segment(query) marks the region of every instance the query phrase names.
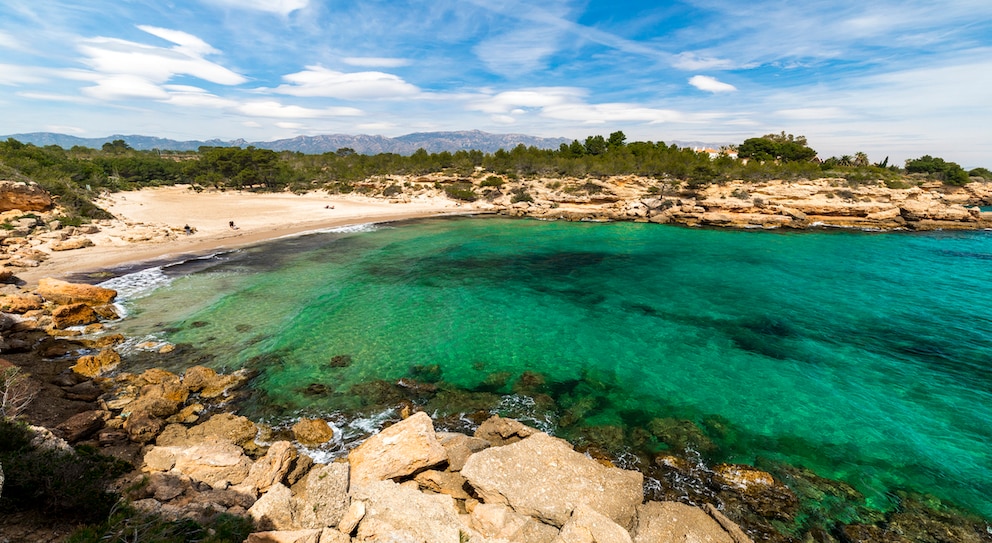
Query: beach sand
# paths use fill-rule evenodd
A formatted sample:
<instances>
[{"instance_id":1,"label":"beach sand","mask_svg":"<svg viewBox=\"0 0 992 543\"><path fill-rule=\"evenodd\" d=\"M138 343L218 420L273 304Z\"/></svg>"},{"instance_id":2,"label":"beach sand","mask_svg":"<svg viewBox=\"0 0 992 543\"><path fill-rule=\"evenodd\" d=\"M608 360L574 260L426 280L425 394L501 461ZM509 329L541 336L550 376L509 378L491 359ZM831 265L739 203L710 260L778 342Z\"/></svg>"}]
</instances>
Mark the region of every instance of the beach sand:
<instances>
[{"instance_id":1,"label":"beach sand","mask_svg":"<svg viewBox=\"0 0 992 543\"><path fill-rule=\"evenodd\" d=\"M111 194L96 203L115 216L115 220L98 222L100 232L88 235L95 245L87 248L55 252L38 267L18 270L17 276L31 287L44 277L64 278L73 274L137 265L143 262L179 259L184 256L208 254L216 251L252 245L269 240L310 231L356 224L391 221L451 214L473 213L473 209L444 198L424 197L405 202L391 203L382 199L351 195L329 195L320 191L300 195L289 193L254 193L235 191L194 191L185 185L145 189ZM156 230L174 232L169 239L159 237L146 241L126 241L136 231ZM190 236L183 233L185 224L196 230ZM232 220L238 229L229 228Z\"/></svg>"}]
</instances>

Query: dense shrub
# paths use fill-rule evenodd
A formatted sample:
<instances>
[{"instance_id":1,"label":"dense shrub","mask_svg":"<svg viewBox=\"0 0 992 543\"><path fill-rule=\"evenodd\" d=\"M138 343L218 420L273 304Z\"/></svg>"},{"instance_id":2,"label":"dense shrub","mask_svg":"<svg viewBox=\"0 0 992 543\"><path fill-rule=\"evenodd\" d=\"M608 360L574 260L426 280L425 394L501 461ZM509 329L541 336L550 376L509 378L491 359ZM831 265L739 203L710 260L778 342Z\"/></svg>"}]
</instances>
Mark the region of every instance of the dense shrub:
<instances>
[{"instance_id":1,"label":"dense shrub","mask_svg":"<svg viewBox=\"0 0 992 543\"><path fill-rule=\"evenodd\" d=\"M107 484L114 478L130 471L132 467L127 463L99 454L92 448L81 447L74 453L57 450L40 450L30 445L30 430L21 423L4 420L0 422L0 460L6 477L0 502L0 511L18 511L33 510L85 522L95 522L105 519L120 496L107 490Z\"/></svg>"},{"instance_id":2,"label":"dense shrub","mask_svg":"<svg viewBox=\"0 0 992 543\"><path fill-rule=\"evenodd\" d=\"M444 186L444 191L448 197L453 199L470 202L478 199L478 195L474 191L470 184L460 183Z\"/></svg>"},{"instance_id":3,"label":"dense shrub","mask_svg":"<svg viewBox=\"0 0 992 543\"><path fill-rule=\"evenodd\" d=\"M218 514L203 525L188 519L169 521L155 514L140 512L125 504L116 507L106 521L78 530L67 539L68 543L239 543L245 540L254 530L252 522L248 519L227 514Z\"/></svg>"}]
</instances>

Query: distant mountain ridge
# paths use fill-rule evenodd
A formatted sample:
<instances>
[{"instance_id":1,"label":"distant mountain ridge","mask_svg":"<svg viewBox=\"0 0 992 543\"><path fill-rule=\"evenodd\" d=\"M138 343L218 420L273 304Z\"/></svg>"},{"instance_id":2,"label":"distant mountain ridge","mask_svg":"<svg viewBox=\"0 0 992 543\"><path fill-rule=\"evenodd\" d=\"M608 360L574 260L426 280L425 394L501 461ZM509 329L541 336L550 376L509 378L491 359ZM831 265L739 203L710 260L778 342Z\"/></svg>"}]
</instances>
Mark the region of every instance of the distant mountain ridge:
<instances>
[{"instance_id":1,"label":"distant mountain ridge","mask_svg":"<svg viewBox=\"0 0 992 543\"><path fill-rule=\"evenodd\" d=\"M103 144L116 140L123 140L135 150L195 150L202 146L241 147L251 146L279 151L285 150L310 154L320 154L348 147L361 154L393 153L408 155L421 148L431 153L446 151L471 150L494 152L501 148L509 150L521 144L546 149L558 148L561 144L571 142L566 138L544 138L518 134L495 134L474 130L470 131L413 133L393 138L375 135L359 135L337 134L298 137L269 141L251 142L241 139L227 141L216 139L202 141L196 140L182 141L149 136L116 134L101 138L84 138L64 134L45 132L16 134L0 137L2 139L13 138L23 143L31 143L38 146L55 145L68 149L76 145L99 149Z\"/></svg>"},{"instance_id":2,"label":"distant mountain ridge","mask_svg":"<svg viewBox=\"0 0 992 543\"><path fill-rule=\"evenodd\" d=\"M336 151L342 148L349 148L361 154L395 153L407 156L422 148L431 153L446 151L473 150L491 153L501 149L509 150L520 144L545 149L556 149L563 143L571 143L570 138L545 138L519 134L496 134L475 130L465 131L431 132L413 133L393 138L376 135L333 134L312 136L298 136L293 138L270 141L250 142L240 139L226 141L218 139L182 141L151 136L116 134L101 138L84 138L65 134L46 132L25 133L0 136L0 140L12 138L24 143L29 143L40 146L55 145L67 149L77 146L99 149L106 143L116 140L123 140L135 150L165 150L176 151L195 150L202 146L235 147L251 146L278 151L291 151L309 154L319 154ZM672 141L667 143L685 147L708 147L719 146L713 143Z\"/></svg>"}]
</instances>

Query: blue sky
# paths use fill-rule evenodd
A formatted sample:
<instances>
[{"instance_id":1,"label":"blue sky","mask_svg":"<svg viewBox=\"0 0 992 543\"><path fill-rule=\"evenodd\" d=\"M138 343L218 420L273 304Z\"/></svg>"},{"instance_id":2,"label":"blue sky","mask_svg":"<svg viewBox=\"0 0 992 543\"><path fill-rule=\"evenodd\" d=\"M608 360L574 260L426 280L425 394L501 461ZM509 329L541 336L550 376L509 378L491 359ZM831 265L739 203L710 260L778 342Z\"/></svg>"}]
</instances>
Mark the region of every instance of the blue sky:
<instances>
[{"instance_id":1,"label":"blue sky","mask_svg":"<svg viewBox=\"0 0 992 543\"><path fill-rule=\"evenodd\" d=\"M331 133L399 135L421 131L478 129L493 132L577 138L623 130L630 140L734 142L772 132L804 134L823 157L866 151L871 159L897 162L930 153L969 166L992 166L992 3L988 0L911 1L807 0L572 1L466 0L393 1L281 0L3 0L0 28L0 133L51 131L95 138L121 132L182 139L243 138L252 141Z\"/></svg>"}]
</instances>

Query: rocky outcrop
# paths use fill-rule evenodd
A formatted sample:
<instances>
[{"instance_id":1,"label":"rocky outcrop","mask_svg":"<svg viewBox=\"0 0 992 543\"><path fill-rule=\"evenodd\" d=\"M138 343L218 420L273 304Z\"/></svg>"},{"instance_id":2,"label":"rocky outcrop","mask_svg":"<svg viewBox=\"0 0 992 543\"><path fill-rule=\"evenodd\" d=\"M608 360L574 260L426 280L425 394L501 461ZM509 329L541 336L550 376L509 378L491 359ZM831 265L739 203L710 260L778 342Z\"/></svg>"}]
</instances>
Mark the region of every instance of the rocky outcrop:
<instances>
[{"instance_id":1,"label":"rocky outcrop","mask_svg":"<svg viewBox=\"0 0 992 543\"><path fill-rule=\"evenodd\" d=\"M349 453L348 458L351 468L351 485L360 486L383 480L410 475L418 470L439 464L447 460L447 455L444 448L437 439L430 417L423 412L419 412L371 437L358 447Z\"/></svg>"},{"instance_id":2,"label":"rocky outcrop","mask_svg":"<svg viewBox=\"0 0 992 543\"><path fill-rule=\"evenodd\" d=\"M633 543L680 543L686 541L705 541L715 543L739 543L715 520L701 509L677 502L649 502L637 507L637 522L634 528Z\"/></svg>"},{"instance_id":3,"label":"rocky outcrop","mask_svg":"<svg viewBox=\"0 0 992 543\"><path fill-rule=\"evenodd\" d=\"M50 278L44 278L39 281L36 293L45 299L56 304L63 305L79 303L90 305L104 305L110 303L116 298L117 292L113 290L93 285L72 283Z\"/></svg>"},{"instance_id":4,"label":"rocky outcrop","mask_svg":"<svg viewBox=\"0 0 992 543\"><path fill-rule=\"evenodd\" d=\"M3 180L0 183L0 212L18 210L24 212L49 210L53 205L51 194L36 184Z\"/></svg>"},{"instance_id":5,"label":"rocky outcrop","mask_svg":"<svg viewBox=\"0 0 992 543\"><path fill-rule=\"evenodd\" d=\"M352 492L352 498L363 501L366 512L356 531L355 540L361 542L398 541L450 543L459 543L462 525L453 499L449 496L423 493L414 488L386 480L369 483Z\"/></svg>"},{"instance_id":6,"label":"rocky outcrop","mask_svg":"<svg viewBox=\"0 0 992 543\"><path fill-rule=\"evenodd\" d=\"M543 433L536 433L522 440L506 446L489 448L471 456L461 471L483 501L508 505L516 512L534 517L544 522L560 527L568 521L574 509L581 504L586 504L624 527L629 527L635 515L635 508L643 499L643 475L638 472L606 467L588 457L577 452L566 442Z\"/></svg>"},{"instance_id":7,"label":"rocky outcrop","mask_svg":"<svg viewBox=\"0 0 992 543\"><path fill-rule=\"evenodd\" d=\"M313 419L303 418L293 426L292 431L296 440L302 444L309 446L316 446L328 442L333 438L334 434L333 428L323 419Z\"/></svg>"}]
</instances>

